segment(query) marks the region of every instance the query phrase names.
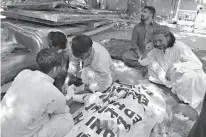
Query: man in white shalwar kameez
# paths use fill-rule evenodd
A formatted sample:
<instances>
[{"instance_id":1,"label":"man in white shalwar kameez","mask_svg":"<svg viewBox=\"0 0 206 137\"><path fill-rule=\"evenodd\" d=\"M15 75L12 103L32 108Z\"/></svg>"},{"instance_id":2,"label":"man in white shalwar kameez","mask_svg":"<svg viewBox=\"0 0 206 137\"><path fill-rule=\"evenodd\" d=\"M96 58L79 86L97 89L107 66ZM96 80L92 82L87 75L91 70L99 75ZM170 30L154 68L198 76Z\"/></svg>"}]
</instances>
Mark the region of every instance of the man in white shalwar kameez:
<instances>
[{"instance_id":1,"label":"man in white shalwar kameez","mask_svg":"<svg viewBox=\"0 0 206 137\"><path fill-rule=\"evenodd\" d=\"M143 54L139 61L143 66L148 66L149 80L153 82L158 84L162 84L172 89L172 92L177 95L179 99L185 103L187 103L194 108L198 106L203 99L206 89L206 75L201 67L203 67L201 62L188 46L183 43L179 41L176 41L174 35L170 31L165 28L160 28L153 31L153 39L154 49Z\"/></svg>"},{"instance_id":2,"label":"man in white shalwar kameez","mask_svg":"<svg viewBox=\"0 0 206 137\"><path fill-rule=\"evenodd\" d=\"M50 49L42 49L37 55L36 61L39 69L34 71L27 69L20 72L15 78L3 99L1 103L1 111L0 115L1 123L1 136L6 137L63 137L74 127L74 122L69 108L66 104L66 100L64 95L53 85L54 79L57 75L62 63L62 59L60 55L56 52Z\"/></svg>"},{"instance_id":3,"label":"man in white shalwar kameez","mask_svg":"<svg viewBox=\"0 0 206 137\"><path fill-rule=\"evenodd\" d=\"M79 102L83 103L84 101L85 95L90 95L91 93L98 92L103 92L107 90L111 85L115 74L115 70L109 53L106 49L106 48L96 42L93 42L91 38L89 36L83 35L76 35L72 40L71 45L72 53L70 59L68 71L68 76L65 81L65 83L63 87L63 92L67 89L70 78L69 79L69 74L76 75L76 77L81 78L83 83L81 86L75 87L75 96L73 96L73 100ZM79 99L76 98L81 98Z\"/></svg>"}]
</instances>

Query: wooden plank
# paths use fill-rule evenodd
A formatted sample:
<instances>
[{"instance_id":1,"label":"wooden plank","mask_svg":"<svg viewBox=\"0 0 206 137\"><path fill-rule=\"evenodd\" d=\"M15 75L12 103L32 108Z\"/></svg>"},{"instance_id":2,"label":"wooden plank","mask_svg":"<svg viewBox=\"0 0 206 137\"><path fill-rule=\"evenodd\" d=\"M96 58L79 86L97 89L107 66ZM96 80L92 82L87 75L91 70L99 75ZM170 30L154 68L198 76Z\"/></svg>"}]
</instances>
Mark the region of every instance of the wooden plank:
<instances>
[{"instance_id":1,"label":"wooden plank","mask_svg":"<svg viewBox=\"0 0 206 137\"><path fill-rule=\"evenodd\" d=\"M24 16L12 13L8 13L2 12L2 15L4 15L9 19L14 19L23 21L27 21L32 22L39 23L51 26L56 26L67 25L81 23L92 21L96 21L100 19L92 19L76 20L72 20L65 22L55 22L42 19L40 19L29 17Z\"/></svg>"},{"instance_id":2,"label":"wooden plank","mask_svg":"<svg viewBox=\"0 0 206 137\"><path fill-rule=\"evenodd\" d=\"M1 12L4 13L13 14L15 18L15 15L19 15L23 16L28 17L39 19L55 22L60 22L64 23L74 21L84 21L93 20L97 20L101 19L101 17L97 15L93 15L77 14L67 13L67 14L56 12L37 11L33 11L19 10L9 10Z\"/></svg>"},{"instance_id":3,"label":"wooden plank","mask_svg":"<svg viewBox=\"0 0 206 137\"><path fill-rule=\"evenodd\" d=\"M44 26L40 24L36 24L29 22L22 21L11 19L5 19L7 20L2 20L3 25L5 23L3 22L8 22L16 25L22 28L35 31L35 32L40 31L41 33L45 33L45 35L51 31L56 31L54 30L58 31L56 30L62 31L68 36L81 32L83 32L87 30L88 30L88 26L87 26L83 24L70 25L56 26Z\"/></svg>"},{"instance_id":4,"label":"wooden plank","mask_svg":"<svg viewBox=\"0 0 206 137\"><path fill-rule=\"evenodd\" d=\"M111 28L115 25L113 23L111 24L105 25L96 29L89 31L83 33L86 35L93 35L101 32Z\"/></svg>"},{"instance_id":5,"label":"wooden plank","mask_svg":"<svg viewBox=\"0 0 206 137\"><path fill-rule=\"evenodd\" d=\"M67 26L62 26L55 28L62 31L68 36L78 33L86 31L88 28L87 26L83 25L77 25L73 27Z\"/></svg>"},{"instance_id":6,"label":"wooden plank","mask_svg":"<svg viewBox=\"0 0 206 137\"><path fill-rule=\"evenodd\" d=\"M114 26L114 23L110 23L112 24L105 25L100 27L93 30L87 31L80 34L90 35L88 36L90 36L101 32L111 28ZM71 37L67 37L68 42L71 42L73 37L75 36L69 36Z\"/></svg>"},{"instance_id":7,"label":"wooden plank","mask_svg":"<svg viewBox=\"0 0 206 137\"><path fill-rule=\"evenodd\" d=\"M110 21L108 20L101 20L103 21L93 22L88 22L87 25L89 30L96 28L103 25L109 24Z\"/></svg>"},{"instance_id":8,"label":"wooden plank","mask_svg":"<svg viewBox=\"0 0 206 137\"><path fill-rule=\"evenodd\" d=\"M53 12L45 11L41 11L17 10L5 10L7 11L3 11L2 14L7 16L9 13L10 17L16 18L16 15L25 16L25 17L29 17L37 19L40 19L53 22L60 22L65 24L70 22L77 21L82 22L91 20L95 20L110 19L120 18L120 15L116 14L86 14L62 13L51 11Z\"/></svg>"},{"instance_id":9,"label":"wooden plank","mask_svg":"<svg viewBox=\"0 0 206 137\"><path fill-rule=\"evenodd\" d=\"M34 10L50 10L55 8L56 6L61 5L65 5L67 4L62 1L26 1L19 3L15 3L7 6L8 9L13 8L23 9Z\"/></svg>"}]
</instances>

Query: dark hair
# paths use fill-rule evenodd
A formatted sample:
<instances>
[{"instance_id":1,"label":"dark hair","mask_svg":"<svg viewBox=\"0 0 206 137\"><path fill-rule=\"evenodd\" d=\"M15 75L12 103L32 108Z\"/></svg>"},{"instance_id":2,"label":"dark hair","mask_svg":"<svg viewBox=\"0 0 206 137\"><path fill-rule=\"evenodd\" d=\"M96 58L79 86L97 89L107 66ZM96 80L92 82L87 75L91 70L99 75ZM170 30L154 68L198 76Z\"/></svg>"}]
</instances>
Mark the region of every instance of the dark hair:
<instances>
[{"instance_id":1,"label":"dark hair","mask_svg":"<svg viewBox=\"0 0 206 137\"><path fill-rule=\"evenodd\" d=\"M71 48L72 46L72 51L74 56L79 57L81 56L81 54L85 53L91 48L93 44L92 40L89 36L85 35L76 35L72 40L72 44Z\"/></svg>"},{"instance_id":2,"label":"dark hair","mask_svg":"<svg viewBox=\"0 0 206 137\"><path fill-rule=\"evenodd\" d=\"M61 49L65 49L66 47L67 42L67 38L65 34L63 32L57 31L55 32L53 31L49 33L48 36L49 46L50 48L55 47L57 47Z\"/></svg>"},{"instance_id":3,"label":"dark hair","mask_svg":"<svg viewBox=\"0 0 206 137\"><path fill-rule=\"evenodd\" d=\"M176 39L172 32L170 32L166 35L164 36L169 37L168 47L173 47L174 43L175 43Z\"/></svg>"},{"instance_id":4,"label":"dark hair","mask_svg":"<svg viewBox=\"0 0 206 137\"><path fill-rule=\"evenodd\" d=\"M156 9L152 6L145 6L144 9L148 9L148 11L152 13L152 18L154 18L156 11Z\"/></svg>"},{"instance_id":5,"label":"dark hair","mask_svg":"<svg viewBox=\"0 0 206 137\"><path fill-rule=\"evenodd\" d=\"M39 51L36 58L36 62L38 67L41 72L42 70L42 72L47 74L48 73L55 67L60 66L62 63L62 59L61 55L54 50L50 49L43 49Z\"/></svg>"}]
</instances>

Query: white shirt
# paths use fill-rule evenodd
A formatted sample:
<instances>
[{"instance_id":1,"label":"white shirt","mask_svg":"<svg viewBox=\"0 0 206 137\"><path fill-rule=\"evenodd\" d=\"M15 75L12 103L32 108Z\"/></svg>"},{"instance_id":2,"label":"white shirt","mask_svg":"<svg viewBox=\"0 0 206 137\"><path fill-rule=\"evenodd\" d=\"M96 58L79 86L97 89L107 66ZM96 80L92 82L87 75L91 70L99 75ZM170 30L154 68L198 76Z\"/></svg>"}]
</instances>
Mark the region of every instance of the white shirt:
<instances>
[{"instance_id":1,"label":"white shirt","mask_svg":"<svg viewBox=\"0 0 206 137\"><path fill-rule=\"evenodd\" d=\"M174 66L174 69L175 67L177 71L182 72L183 72L189 69L194 70L198 70L202 69L202 64L195 54L192 51L188 46L183 43L179 41L176 41L173 47L169 48L166 49L165 54L164 52L160 50L155 48L151 51L150 51L145 59L141 60L141 57L139 60L140 63L144 66L148 65L154 61L157 61L161 67L166 72L170 67Z\"/></svg>"},{"instance_id":2,"label":"white shirt","mask_svg":"<svg viewBox=\"0 0 206 137\"><path fill-rule=\"evenodd\" d=\"M99 91L101 92L107 89L112 83L112 72L114 71L114 67L109 53L106 49L106 48L96 42L93 42L92 48L92 52L90 56L84 60L84 64L82 72L83 72L82 78L84 83L84 79L87 79L85 84L89 84L89 87L91 91L96 92L94 91ZM80 71L81 68L80 65L81 60L76 58L73 55L72 57L69 66L68 72L69 71L74 73ZM88 72L92 72L91 76L92 77L88 78L90 74L84 74ZM88 80L89 79L91 80Z\"/></svg>"},{"instance_id":3,"label":"white shirt","mask_svg":"<svg viewBox=\"0 0 206 137\"><path fill-rule=\"evenodd\" d=\"M48 122L50 118L48 114L57 114L65 112L66 105L66 101L64 96L53 84L54 80L47 75L39 71L24 70L20 72L14 80L11 86L8 90L6 94L1 103L1 110L2 108L1 116L1 120L2 135L5 137L31 137L40 129L41 129L44 124Z\"/></svg>"}]
</instances>

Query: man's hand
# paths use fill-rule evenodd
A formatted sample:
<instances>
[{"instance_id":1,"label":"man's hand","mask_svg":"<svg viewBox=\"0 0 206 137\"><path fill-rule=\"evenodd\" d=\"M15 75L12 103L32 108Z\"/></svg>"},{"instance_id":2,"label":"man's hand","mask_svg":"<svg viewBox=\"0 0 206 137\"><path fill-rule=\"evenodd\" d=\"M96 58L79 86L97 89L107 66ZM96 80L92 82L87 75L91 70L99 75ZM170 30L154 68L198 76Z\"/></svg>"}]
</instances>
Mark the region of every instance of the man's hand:
<instances>
[{"instance_id":1,"label":"man's hand","mask_svg":"<svg viewBox=\"0 0 206 137\"><path fill-rule=\"evenodd\" d=\"M90 90L88 85L84 84L83 84L80 86L75 88L75 93L78 94L88 93L92 93L92 91Z\"/></svg>"},{"instance_id":2,"label":"man's hand","mask_svg":"<svg viewBox=\"0 0 206 137\"><path fill-rule=\"evenodd\" d=\"M171 81L171 77L175 70L176 70L173 66L169 68L166 73L165 78L169 81Z\"/></svg>"},{"instance_id":3,"label":"man's hand","mask_svg":"<svg viewBox=\"0 0 206 137\"><path fill-rule=\"evenodd\" d=\"M69 84L65 83L64 84L62 87L62 92L63 94L67 94L67 90L69 86L67 85Z\"/></svg>"},{"instance_id":4,"label":"man's hand","mask_svg":"<svg viewBox=\"0 0 206 137\"><path fill-rule=\"evenodd\" d=\"M80 93L84 91L84 89L85 85L83 83L81 86L75 87L75 93Z\"/></svg>"},{"instance_id":5,"label":"man's hand","mask_svg":"<svg viewBox=\"0 0 206 137\"><path fill-rule=\"evenodd\" d=\"M62 87L62 92L63 94L67 94L67 90L69 86L68 84L70 80L70 76L69 74L66 78L64 83Z\"/></svg>"},{"instance_id":6,"label":"man's hand","mask_svg":"<svg viewBox=\"0 0 206 137\"><path fill-rule=\"evenodd\" d=\"M154 47L152 42L150 42L146 44L146 50L150 50L149 51L153 49L153 47Z\"/></svg>"},{"instance_id":7,"label":"man's hand","mask_svg":"<svg viewBox=\"0 0 206 137\"><path fill-rule=\"evenodd\" d=\"M141 60L145 59L150 51L151 50L145 50L141 57Z\"/></svg>"}]
</instances>

